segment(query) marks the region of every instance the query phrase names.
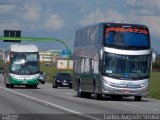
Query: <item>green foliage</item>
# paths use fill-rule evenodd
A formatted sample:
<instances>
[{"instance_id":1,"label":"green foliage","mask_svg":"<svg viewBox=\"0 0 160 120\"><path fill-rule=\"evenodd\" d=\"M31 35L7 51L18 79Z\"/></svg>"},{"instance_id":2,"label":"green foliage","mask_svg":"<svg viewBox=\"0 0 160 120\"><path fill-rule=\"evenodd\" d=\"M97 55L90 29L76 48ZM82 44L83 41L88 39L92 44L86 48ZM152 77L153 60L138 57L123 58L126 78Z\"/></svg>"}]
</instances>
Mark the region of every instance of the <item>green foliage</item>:
<instances>
[{"instance_id":1,"label":"green foliage","mask_svg":"<svg viewBox=\"0 0 160 120\"><path fill-rule=\"evenodd\" d=\"M160 72L152 72L151 74L150 87L149 92L149 96L151 96L151 97L156 99L160 99Z\"/></svg>"},{"instance_id":2,"label":"green foliage","mask_svg":"<svg viewBox=\"0 0 160 120\"><path fill-rule=\"evenodd\" d=\"M154 64L153 62L153 71L160 71L160 58L157 58L155 62Z\"/></svg>"}]
</instances>

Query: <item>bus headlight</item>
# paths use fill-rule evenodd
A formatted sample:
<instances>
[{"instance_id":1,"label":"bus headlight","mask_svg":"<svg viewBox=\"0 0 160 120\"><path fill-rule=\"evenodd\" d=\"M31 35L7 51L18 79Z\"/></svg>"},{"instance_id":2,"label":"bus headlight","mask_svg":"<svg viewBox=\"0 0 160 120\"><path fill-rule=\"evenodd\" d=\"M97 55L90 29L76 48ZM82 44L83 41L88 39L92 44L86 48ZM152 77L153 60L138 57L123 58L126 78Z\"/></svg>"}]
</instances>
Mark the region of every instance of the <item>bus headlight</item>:
<instances>
[{"instance_id":1,"label":"bus headlight","mask_svg":"<svg viewBox=\"0 0 160 120\"><path fill-rule=\"evenodd\" d=\"M144 83L139 85L141 86L139 87L147 87L148 85L148 83Z\"/></svg>"},{"instance_id":2,"label":"bus headlight","mask_svg":"<svg viewBox=\"0 0 160 120\"><path fill-rule=\"evenodd\" d=\"M114 83L108 81L107 84L111 86L115 85L114 84Z\"/></svg>"},{"instance_id":3,"label":"bus headlight","mask_svg":"<svg viewBox=\"0 0 160 120\"><path fill-rule=\"evenodd\" d=\"M113 86L115 83L105 80L104 79L104 84L107 85Z\"/></svg>"}]
</instances>

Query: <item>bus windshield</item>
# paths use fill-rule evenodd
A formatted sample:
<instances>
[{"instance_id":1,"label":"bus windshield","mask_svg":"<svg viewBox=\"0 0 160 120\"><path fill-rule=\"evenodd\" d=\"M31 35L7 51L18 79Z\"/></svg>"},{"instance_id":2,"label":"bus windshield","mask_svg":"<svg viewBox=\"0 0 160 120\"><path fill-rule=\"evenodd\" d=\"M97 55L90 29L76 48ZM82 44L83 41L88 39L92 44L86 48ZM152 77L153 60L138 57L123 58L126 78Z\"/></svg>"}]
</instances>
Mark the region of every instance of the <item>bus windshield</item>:
<instances>
[{"instance_id":1,"label":"bus windshield","mask_svg":"<svg viewBox=\"0 0 160 120\"><path fill-rule=\"evenodd\" d=\"M11 59L10 72L15 74L22 75L29 75L38 73L39 69L38 54L37 52L35 53L36 52L32 53L23 53L25 52L21 53L11 52L10 55Z\"/></svg>"},{"instance_id":2,"label":"bus windshield","mask_svg":"<svg viewBox=\"0 0 160 120\"><path fill-rule=\"evenodd\" d=\"M109 53L104 53L103 64L103 69L102 71L103 75L117 79L126 80L134 80L145 79L149 77L150 67L150 55L121 55Z\"/></svg>"},{"instance_id":3,"label":"bus windshield","mask_svg":"<svg viewBox=\"0 0 160 120\"><path fill-rule=\"evenodd\" d=\"M114 27L112 28L107 28L105 29L105 33L104 46L109 47L114 47L122 49L126 49L139 50L149 49L150 47L149 32L145 29L132 28L128 28L118 27L119 28Z\"/></svg>"}]
</instances>

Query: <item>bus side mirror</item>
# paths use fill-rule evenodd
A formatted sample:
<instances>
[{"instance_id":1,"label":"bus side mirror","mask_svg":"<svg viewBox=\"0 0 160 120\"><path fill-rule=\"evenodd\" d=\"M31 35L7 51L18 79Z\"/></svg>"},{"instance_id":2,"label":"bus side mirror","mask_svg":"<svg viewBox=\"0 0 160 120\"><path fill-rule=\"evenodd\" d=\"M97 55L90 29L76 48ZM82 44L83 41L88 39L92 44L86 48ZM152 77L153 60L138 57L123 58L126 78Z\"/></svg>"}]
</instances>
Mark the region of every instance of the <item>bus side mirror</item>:
<instances>
[{"instance_id":1,"label":"bus side mirror","mask_svg":"<svg viewBox=\"0 0 160 120\"><path fill-rule=\"evenodd\" d=\"M156 54L154 50L152 50L152 63L155 63L156 59Z\"/></svg>"},{"instance_id":2,"label":"bus side mirror","mask_svg":"<svg viewBox=\"0 0 160 120\"><path fill-rule=\"evenodd\" d=\"M103 50L101 48L100 53L100 58L102 61L103 57Z\"/></svg>"}]
</instances>

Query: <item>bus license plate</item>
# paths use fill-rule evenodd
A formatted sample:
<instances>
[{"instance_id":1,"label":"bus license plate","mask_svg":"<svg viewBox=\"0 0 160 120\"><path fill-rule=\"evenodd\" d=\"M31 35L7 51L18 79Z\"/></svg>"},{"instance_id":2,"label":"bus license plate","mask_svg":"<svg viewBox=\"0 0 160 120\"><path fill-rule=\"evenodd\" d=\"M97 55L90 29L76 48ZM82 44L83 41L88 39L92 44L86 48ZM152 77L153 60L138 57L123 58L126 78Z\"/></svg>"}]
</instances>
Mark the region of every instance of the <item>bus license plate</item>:
<instances>
[{"instance_id":1,"label":"bus license plate","mask_svg":"<svg viewBox=\"0 0 160 120\"><path fill-rule=\"evenodd\" d=\"M123 90L122 93L126 94L130 93L129 90Z\"/></svg>"}]
</instances>

